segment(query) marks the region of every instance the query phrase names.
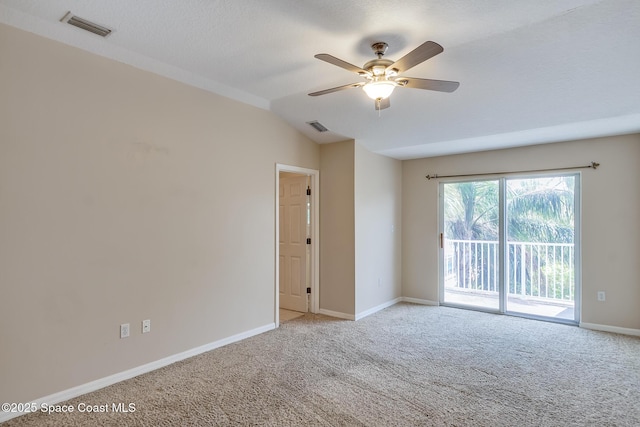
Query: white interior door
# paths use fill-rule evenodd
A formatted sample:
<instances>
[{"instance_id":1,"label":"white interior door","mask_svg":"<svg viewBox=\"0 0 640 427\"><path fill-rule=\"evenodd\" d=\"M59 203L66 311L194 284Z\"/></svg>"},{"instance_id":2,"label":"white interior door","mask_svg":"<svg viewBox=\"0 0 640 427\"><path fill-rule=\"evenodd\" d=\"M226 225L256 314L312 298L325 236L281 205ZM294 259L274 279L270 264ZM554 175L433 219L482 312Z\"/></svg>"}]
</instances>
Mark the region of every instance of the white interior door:
<instances>
[{"instance_id":1,"label":"white interior door","mask_svg":"<svg viewBox=\"0 0 640 427\"><path fill-rule=\"evenodd\" d=\"M306 195L308 176L294 176L280 177L279 226L279 293L280 308L303 312L307 312L307 193Z\"/></svg>"}]
</instances>

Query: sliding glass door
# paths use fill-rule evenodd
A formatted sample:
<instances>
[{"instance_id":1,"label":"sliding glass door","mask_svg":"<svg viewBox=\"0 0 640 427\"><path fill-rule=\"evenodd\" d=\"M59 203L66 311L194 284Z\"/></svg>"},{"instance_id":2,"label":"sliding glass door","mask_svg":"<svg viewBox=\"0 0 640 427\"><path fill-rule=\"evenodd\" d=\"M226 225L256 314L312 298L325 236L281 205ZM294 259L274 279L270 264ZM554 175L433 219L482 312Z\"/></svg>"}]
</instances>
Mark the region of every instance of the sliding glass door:
<instances>
[{"instance_id":1,"label":"sliding glass door","mask_svg":"<svg viewBox=\"0 0 640 427\"><path fill-rule=\"evenodd\" d=\"M513 177L490 180L440 183L441 228L440 297L442 304L556 320L562 322L577 322L579 310L575 307L579 290L579 276L576 264L579 253L577 234L579 174L532 177Z\"/></svg>"},{"instance_id":2,"label":"sliding glass door","mask_svg":"<svg viewBox=\"0 0 640 427\"><path fill-rule=\"evenodd\" d=\"M576 179L575 175L536 178L514 179L506 179L506 219L507 227L506 240L508 259L506 272L508 288L506 304L506 311L537 316L575 320L575 298L576 288L575 265L575 215Z\"/></svg>"}]
</instances>

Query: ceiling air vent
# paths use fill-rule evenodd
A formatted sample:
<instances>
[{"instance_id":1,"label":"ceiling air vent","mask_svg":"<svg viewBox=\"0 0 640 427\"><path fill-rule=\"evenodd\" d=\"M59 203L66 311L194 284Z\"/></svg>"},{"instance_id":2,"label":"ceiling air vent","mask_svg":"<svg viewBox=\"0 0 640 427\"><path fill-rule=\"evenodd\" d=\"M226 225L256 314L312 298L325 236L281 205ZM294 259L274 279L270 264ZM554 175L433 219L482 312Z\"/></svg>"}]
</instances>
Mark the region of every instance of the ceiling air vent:
<instances>
[{"instance_id":1,"label":"ceiling air vent","mask_svg":"<svg viewBox=\"0 0 640 427\"><path fill-rule=\"evenodd\" d=\"M112 30L79 17L74 15L70 12L66 12L68 13L61 19L61 21L103 37L108 36L112 31Z\"/></svg>"},{"instance_id":2,"label":"ceiling air vent","mask_svg":"<svg viewBox=\"0 0 640 427\"><path fill-rule=\"evenodd\" d=\"M309 122L306 122L317 131L320 132L325 132L329 130L323 125L317 121L313 121Z\"/></svg>"}]
</instances>

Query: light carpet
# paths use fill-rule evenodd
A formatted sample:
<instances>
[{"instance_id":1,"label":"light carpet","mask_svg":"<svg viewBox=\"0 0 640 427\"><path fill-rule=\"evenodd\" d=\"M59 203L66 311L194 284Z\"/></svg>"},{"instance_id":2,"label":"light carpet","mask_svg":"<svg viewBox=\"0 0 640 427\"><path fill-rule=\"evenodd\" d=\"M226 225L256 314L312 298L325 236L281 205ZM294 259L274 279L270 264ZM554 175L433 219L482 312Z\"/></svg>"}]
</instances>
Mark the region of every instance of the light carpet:
<instances>
[{"instance_id":1,"label":"light carpet","mask_svg":"<svg viewBox=\"0 0 640 427\"><path fill-rule=\"evenodd\" d=\"M280 328L212 351L80 397L67 403L110 404L114 402L135 403L135 413L115 413L31 414L8 421L5 426L84 426L91 425L172 426L176 425L331 426L640 426L640 339L557 324L441 307L430 307L402 303L355 322L309 314L282 324Z\"/></svg>"}]
</instances>

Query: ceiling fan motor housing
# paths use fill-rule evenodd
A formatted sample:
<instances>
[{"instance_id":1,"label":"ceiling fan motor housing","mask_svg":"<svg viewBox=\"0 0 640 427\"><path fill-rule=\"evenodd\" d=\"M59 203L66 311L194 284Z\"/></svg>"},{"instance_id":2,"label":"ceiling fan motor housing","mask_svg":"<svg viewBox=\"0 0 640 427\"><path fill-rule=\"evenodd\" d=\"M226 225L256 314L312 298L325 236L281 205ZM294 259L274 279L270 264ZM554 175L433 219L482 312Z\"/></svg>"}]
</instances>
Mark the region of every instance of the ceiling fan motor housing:
<instances>
[{"instance_id":1,"label":"ceiling fan motor housing","mask_svg":"<svg viewBox=\"0 0 640 427\"><path fill-rule=\"evenodd\" d=\"M392 69L387 70L388 67L394 63L393 61L385 59L374 59L364 64L363 69L370 72L374 76L384 76L385 74L388 76L397 75L396 71Z\"/></svg>"}]
</instances>

